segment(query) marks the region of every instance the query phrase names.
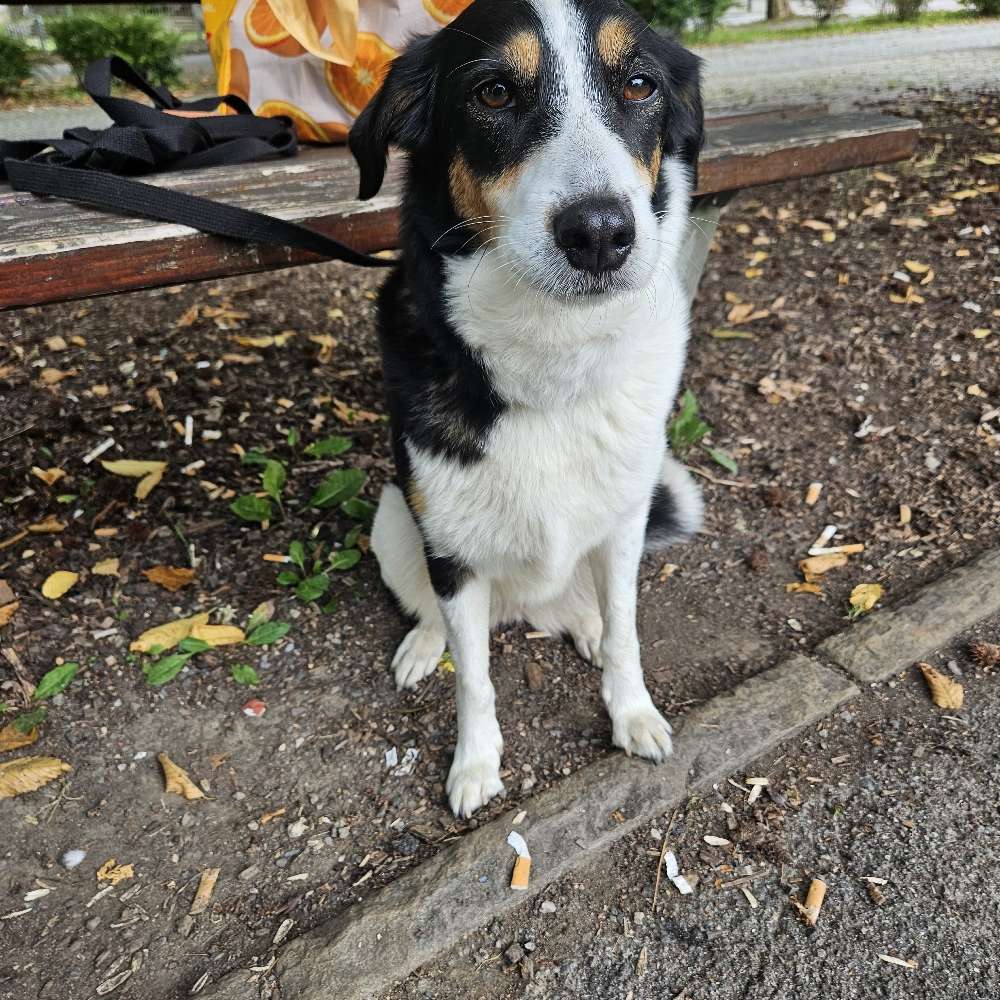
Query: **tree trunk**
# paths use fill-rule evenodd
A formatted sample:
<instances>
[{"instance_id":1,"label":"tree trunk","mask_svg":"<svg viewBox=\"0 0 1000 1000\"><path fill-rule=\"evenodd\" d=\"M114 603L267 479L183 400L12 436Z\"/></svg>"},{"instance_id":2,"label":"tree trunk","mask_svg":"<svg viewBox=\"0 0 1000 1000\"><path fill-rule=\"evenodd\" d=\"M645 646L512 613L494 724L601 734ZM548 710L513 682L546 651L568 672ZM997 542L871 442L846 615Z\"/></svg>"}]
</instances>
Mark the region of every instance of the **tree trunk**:
<instances>
[{"instance_id":1,"label":"tree trunk","mask_svg":"<svg viewBox=\"0 0 1000 1000\"><path fill-rule=\"evenodd\" d=\"M767 20L778 20L790 18L792 15L789 0L767 0Z\"/></svg>"}]
</instances>

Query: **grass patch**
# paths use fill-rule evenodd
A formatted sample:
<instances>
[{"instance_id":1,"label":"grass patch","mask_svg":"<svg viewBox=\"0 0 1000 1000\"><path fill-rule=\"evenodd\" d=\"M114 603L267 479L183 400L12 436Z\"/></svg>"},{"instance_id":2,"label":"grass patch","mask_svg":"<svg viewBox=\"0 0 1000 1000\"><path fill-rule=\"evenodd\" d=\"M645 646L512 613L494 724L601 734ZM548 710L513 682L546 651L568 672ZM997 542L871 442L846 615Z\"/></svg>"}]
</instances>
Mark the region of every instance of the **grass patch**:
<instances>
[{"instance_id":1,"label":"grass patch","mask_svg":"<svg viewBox=\"0 0 1000 1000\"><path fill-rule=\"evenodd\" d=\"M703 46L732 45L766 41L777 41L851 34L866 33L913 27L931 27L976 22L986 20L966 11L940 11L921 14L917 19L907 22L902 22L889 15L878 14L851 20L839 20L826 23L783 27L766 23L737 26L718 26L706 35L698 32L685 33L684 40L686 44Z\"/></svg>"}]
</instances>

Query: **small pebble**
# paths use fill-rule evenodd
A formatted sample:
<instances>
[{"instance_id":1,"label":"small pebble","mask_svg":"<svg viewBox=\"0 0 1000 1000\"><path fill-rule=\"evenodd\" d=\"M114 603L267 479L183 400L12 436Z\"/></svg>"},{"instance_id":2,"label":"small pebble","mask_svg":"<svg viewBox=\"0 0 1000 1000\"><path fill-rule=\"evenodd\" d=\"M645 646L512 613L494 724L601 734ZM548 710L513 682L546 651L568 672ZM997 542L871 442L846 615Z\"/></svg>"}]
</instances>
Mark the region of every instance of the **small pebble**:
<instances>
[{"instance_id":1,"label":"small pebble","mask_svg":"<svg viewBox=\"0 0 1000 1000\"><path fill-rule=\"evenodd\" d=\"M64 868L71 870L80 865L86 857L86 852L78 849L73 849L65 852L61 857L60 862Z\"/></svg>"},{"instance_id":2,"label":"small pebble","mask_svg":"<svg viewBox=\"0 0 1000 1000\"><path fill-rule=\"evenodd\" d=\"M556 912L557 908L556 904L554 902L546 900L541 903L540 910L543 913L552 913Z\"/></svg>"}]
</instances>

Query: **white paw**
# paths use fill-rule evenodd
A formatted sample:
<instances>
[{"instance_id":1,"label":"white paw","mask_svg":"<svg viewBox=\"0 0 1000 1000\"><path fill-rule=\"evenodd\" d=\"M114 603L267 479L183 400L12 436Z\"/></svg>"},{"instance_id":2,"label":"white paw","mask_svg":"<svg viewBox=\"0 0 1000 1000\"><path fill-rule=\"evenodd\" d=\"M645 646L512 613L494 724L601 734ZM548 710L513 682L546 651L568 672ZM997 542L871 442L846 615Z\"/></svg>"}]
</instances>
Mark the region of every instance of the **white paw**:
<instances>
[{"instance_id":1,"label":"white paw","mask_svg":"<svg viewBox=\"0 0 1000 1000\"><path fill-rule=\"evenodd\" d=\"M582 620L568 630L579 656L596 666L601 666L601 657L600 650L603 626L601 618L595 615Z\"/></svg>"},{"instance_id":2,"label":"white paw","mask_svg":"<svg viewBox=\"0 0 1000 1000\"><path fill-rule=\"evenodd\" d=\"M671 726L651 703L646 706L611 713L613 729L612 742L617 746L624 750L626 754L640 756L659 763L672 753Z\"/></svg>"},{"instance_id":3,"label":"white paw","mask_svg":"<svg viewBox=\"0 0 1000 1000\"><path fill-rule=\"evenodd\" d=\"M445 648L445 638L441 632L418 625L411 630L402 641L397 649L392 662L397 688L402 689L413 689L425 677L433 672L440 660Z\"/></svg>"},{"instance_id":4,"label":"white paw","mask_svg":"<svg viewBox=\"0 0 1000 1000\"><path fill-rule=\"evenodd\" d=\"M493 798L505 790L499 775L500 751L482 748L466 754L458 747L446 784L449 801L453 813L460 818L467 818Z\"/></svg>"}]
</instances>

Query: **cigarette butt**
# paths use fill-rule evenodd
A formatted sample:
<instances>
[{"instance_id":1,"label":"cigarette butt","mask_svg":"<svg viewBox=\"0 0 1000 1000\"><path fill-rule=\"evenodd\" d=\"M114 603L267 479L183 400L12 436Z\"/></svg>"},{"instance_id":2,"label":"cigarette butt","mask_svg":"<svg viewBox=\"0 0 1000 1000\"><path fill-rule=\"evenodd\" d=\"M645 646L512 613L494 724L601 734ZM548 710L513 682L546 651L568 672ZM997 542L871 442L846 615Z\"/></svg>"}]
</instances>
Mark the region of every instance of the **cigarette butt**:
<instances>
[{"instance_id":1,"label":"cigarette butt","mask_svg":"<svg viewBox=\"0 0 1000 1000\"><path fill-rule=\"evenodd\" d=\"M859 554L865 551L865 547L864 543L850 543L841 545L828 547L816 546L809 549L809 555L813 556L843 554L844 555Z\"/></svg>"},{"instance_id":2,"label":"cigarette butt","mask_svg":"<svg viewBox=\"0 0 1000 1000\"><path fill-rule=\"evenodd\" d=\"M906 504L899 504L899 523L904 526L910 524L912 519L912 510L910 506Z\"/></svg>"},{"instance_id":3,"label":"cigarette butt","mask_svg":"<svg viewBox=\"0 0 1000 1000\"><path fill-rule=\"evenodd\" d=\"M520 857L519 855L515 863L510 884L510 889L525 891L528 887L531 865L531 861L530 857Z\"/></svg>"},{"instance_id":4,"label":"cigarette butt","mask_svg":"<svg viewBox=\"0 0 1000 1000\"><path fill-rule=\"evenodd\" d=\"M807 926L812 927L816 926L827 889L827 885L822 879L813 879L811 883L807 894L803 916Z\"/></svg>"},{"instance_id":5,"label":"cigarette butt","mask_svg":"<svg viewBox=\"0 0 1000 1000\"><path fill-rule=\"evenodd\" d=\"M208 907L221 870L220 868L202 870L199 886L192 904L189 910L189 915L198 915L205 911Z\"/></svg>"},{"instance_id":6,"label":"cigarette butt","mask_svg":"<svg viewBox=\"0 0 1000 1000\"><path fill-rule=\"evenodd\" d=\"M811 506L815 505L818 501L822 492L823 484L818 482L814 482L809 485L806 493L805 500L806 505Z\"/></svg>"},{"instance_id":7,"label":"cigarette butt","mask_svg":"<svg viewBox=\"0 0 1000 1000\"><path fill-rule=\"evenodd\" d=\"M810 549L824 549L836 533L837 529L836 525L827 525L818 537L814 542Z\"/></svg>"}]
</instances>

